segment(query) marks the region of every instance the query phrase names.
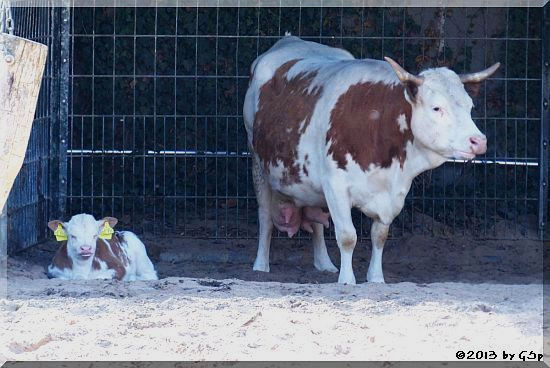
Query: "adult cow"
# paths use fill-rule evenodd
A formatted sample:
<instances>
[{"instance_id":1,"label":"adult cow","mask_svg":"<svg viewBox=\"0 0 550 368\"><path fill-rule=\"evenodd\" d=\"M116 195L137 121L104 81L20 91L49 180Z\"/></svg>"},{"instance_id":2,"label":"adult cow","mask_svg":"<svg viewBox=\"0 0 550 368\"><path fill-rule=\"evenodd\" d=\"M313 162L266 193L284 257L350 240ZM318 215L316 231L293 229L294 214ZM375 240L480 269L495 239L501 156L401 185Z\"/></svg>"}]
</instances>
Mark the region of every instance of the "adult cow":
<instances>
[{"instance_id":1,"label":"adult cow","mask_svg":"<svg viewBox=\"0 0 550 368\"><path fill-rule=\"evenodd\" d=\"M338 282L352 284L356 282L352 267L352 255L357 239L350 208L355 207L374 220L371 230L372 254L366 279L370 282L384 282L382 267L382 253L390 225L402 208L413 179L422 172L440 166L447 158L469 159L486 152L486 138L471 119L472 100L465 90L464 84L481 82L498 70L499 63L479 73L459 75L446 68L428 69L416 76L409 73L388 57L387 62L369 59L357 60L347 51L303 40L287 35L254 61L251 68L251 79L244 103L244 119L253 160L253 179L259 207L259 244L254 270L269 272L269 250L273 224L292 235L296 226L288 221L300 221L300 213L313 212L320 207L328 207L333 223L341 258L340 272ZM313 221L314 266L320 270L337 271L327 253L323 235L323 225ZM284 199L285 206L279 214L272 202ZM289 213L288 206L290 200L296 213Z\"/></svg>"}]
</instances>

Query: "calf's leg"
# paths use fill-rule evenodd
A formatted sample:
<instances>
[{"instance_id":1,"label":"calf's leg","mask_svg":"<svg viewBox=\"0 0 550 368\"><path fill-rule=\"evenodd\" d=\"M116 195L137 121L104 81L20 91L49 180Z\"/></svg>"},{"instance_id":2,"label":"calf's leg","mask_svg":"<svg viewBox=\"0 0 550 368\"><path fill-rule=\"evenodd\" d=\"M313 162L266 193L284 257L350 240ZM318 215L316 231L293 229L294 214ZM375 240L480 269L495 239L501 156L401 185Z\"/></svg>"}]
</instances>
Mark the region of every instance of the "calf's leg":
<instances>
[{"instance_id":1,"label":"calf's leg","mask_svg":"<svg viewBox=\"0 0 550 368\"><path fill-rule=\"evenodd\" d=\"M322 224L318 223L312 223L311 225L313 229L312 239L314 256L314 266L317 270L322 271L326 271L335 273L339 271L334 265L331 260L328 254L325 242L324 235L324 228Z\"/></svg>"},{"instance_id":2,"label":"calf's leg","mask_svg":"<svg viewBox=\"0 0 550 368\"><path fill-rule=\"evenodd\" d=\"M371 230L372 252L369 266L367 274L367 281L375 283L383 283L385 282L383 274L382 265L382 256L384 245L386 241L389 229L389 225L384 224L381 222L375 220L372 225Z\"/></svg>"},{"instance_id":3,"label":"calf's leg","mask_svg":"<svg viewBox=\"0 0 550 368\"><path fill-rule=\"evenodd\" d=\"M272 217L270 209L271 199L271 189L265 177L258 157L253 153L253 164L252 168L253 176L253 180L258 206L259 236L257 255L253 268L254 271L270 272L269 259L270 245L273 227Z\"/></svg>"},{"instance_id":4,"label":"calf's leg","mask_svg":"<svg viewBox=\"0 0 550 368\"><path fill-rule=\"evenodd\" d=\"M352 258L357 239L357 233L352 221L350 200L345 186L331 184L324 187L325 198L334 224L337 243L340 250L341 262L339 277L338 282L345 284L356 284L356 280L352 268ZM340 187L344 189L339 190Z\"/></svg>"}]
</instances>

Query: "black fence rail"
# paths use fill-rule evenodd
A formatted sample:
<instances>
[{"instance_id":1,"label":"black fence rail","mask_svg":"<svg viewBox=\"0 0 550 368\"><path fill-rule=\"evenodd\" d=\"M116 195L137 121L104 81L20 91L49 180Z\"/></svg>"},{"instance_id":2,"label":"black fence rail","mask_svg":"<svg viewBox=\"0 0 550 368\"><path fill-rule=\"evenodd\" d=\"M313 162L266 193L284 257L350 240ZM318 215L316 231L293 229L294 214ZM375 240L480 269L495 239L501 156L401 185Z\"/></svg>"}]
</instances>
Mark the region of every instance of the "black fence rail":
<instances>
[{"instance_id":1,"label":"black fence rail","mask_svg":"<svg viewBox=\"0 0 550 368\"><path fill-rule=\"evenodd\" d=\"M251 182L250 161L242 119L242 106L251 62L288 32L306 39L347 49L359 58L393 57L413 73L430 67L447 66L458 72L480 70L497 61L502 63L500 70L484 84L478 96L474 98L473 119L489 139L488 153L472 162L451 161L415 180L403 211L392 227L392 235L396 237L411 233L441 236L471 235L481 238L518 238L538 236L548 207L541 188L548 165L543 158L542 138L548 128L548 114L543 117L542 92L548 81L548 72L543 72L543 42L548 43L542 8L144 8L107 8L71 8L70 98L67 161L67 214L87 212L100 216L110 214L118 217L125 226L141 231L201 238L252 238L257 236L256 202ZM368 238L368 218L355 214L362 240Z\"/></svg>"},{"instance_id":2,"label":"black fence rail","mask_svg":"<svg viewBox=\"0 0 550 368\"><path fill-rule=\"evenodd\" d=\"M36 0L33 7L11 7L15 25L14 34L47 45L49 49L48 58L27 151L21 171L15 181L6 206L7 218L7 248L9 253L37 244L47 238L47 221L53 216L61 216L63 206L61 196L64 192L60 190L61 184L59 177L60 165L66 160L64 152L59 152L60 132L65 125L67 109L61 107L61 99L67 100L67 95L61 96L61 90L65 89L68 81L68 67L63 79L61 75L62 53L62 34L61 30L63 13L68 22L68 13L66 9L51 7L48 0ZM64 39L68 48L68 31ZM68 65L68 60L64 62Z\"/></svg>"}]
</instances>

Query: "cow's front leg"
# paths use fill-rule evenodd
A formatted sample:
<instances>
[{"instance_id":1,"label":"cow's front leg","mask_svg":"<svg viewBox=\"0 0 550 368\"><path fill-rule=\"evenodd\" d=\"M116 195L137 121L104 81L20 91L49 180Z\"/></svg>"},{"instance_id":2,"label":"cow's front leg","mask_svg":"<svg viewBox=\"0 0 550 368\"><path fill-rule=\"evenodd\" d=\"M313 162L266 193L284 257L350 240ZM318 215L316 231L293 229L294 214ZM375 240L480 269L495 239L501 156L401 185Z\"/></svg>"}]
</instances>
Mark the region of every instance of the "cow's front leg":
<instances>
[{"instance_id":1,"label":"cow's front leg","mask_svg":"<svg viewBox=\"0 0 550 368\"><path fill-rule=\"evenodd\" d=\"M273 225L270 209L272 193L271 189L266 179L258 157L253 153L253 165L252 169L253 173L253 182L258 204L258 212L259 230L257 255L253 268L254 271L270 272L270 267L269 262L270 244L272 235Z\"/></svg>"},{"instance_id":2,"label":"cow's front leg","mask_svg":"<svg viewBox=\"0 0 550 368\"><path fill-rule=\"evenodd\" d=\"M389 225L383 224L382 222L374 220L371 230L372 252L369 267L367 274L367 281L377 283L383 283L385 282L383 274L382 263L382 257L384 246L386 241L389 229Z\"/></svg>"},{"instance_id":3,"label":"cow's front leg","mask_svg":"<svg viewBox=\"0 0 550 368\"><path fill-rule=\"evenodd\" d=\"M313 232L312 237L313 248L314 254L314 266L317 270L322 271L326 271L335 273L339 271L334 265L331 260L328 254L324 237L324 226L319 223L312 223Z\"/></svg>"},{"instance_id":4,"label":"cow's front leg","mask_svg":"<svg viewBox=\"0 0 550 368\"><path fill-rule=\"evenodd\" d=\"M340 250L340 260L341 262L338 282L346 284L356 284L356 280L353 272L352 263L352 258L357 239L357 233L352 221L350 200L346 189L342 186L343 190L334 190L341 186L327 186L324 191L327 204L334 224L337 243Z\"/></svg>"}]
</instances>

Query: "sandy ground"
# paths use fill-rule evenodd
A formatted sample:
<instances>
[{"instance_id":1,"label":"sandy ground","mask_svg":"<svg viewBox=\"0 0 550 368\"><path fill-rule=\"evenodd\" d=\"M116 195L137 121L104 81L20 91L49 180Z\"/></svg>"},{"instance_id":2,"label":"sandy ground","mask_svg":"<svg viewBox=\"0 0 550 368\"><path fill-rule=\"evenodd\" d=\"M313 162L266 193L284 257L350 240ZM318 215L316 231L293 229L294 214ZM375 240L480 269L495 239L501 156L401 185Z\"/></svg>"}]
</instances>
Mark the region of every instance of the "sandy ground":
<instances>
[{"instance_id":1,"label":"sandy ground","mask_svg":"<svg viewBox=\"0 0 550 368\"><path fill-rule=\"evenodd\" d=\"M0 339L0 359L19 360L340 360L454 360L457 351L495 351L500 360L504 351L516 354L523 350L542 353L542 299L540 243L533 241L501 242L476 242L470 239L441 240L429 238L412 237L393 242L386 250L384 263L387 285L361 283L353 286L335 284L338 275L318 272L311 265L311 250L307 242L275 242L272 249L272 273L268 274L251 272L255 248L254 243L168 239L146 241L162 280L152 282L76 281L47 280L44 270L56 247L55 243L45 244L8 259L8 298L0 301L0 317L3 329ZM369 255L368 247L359 245L353 261L358 282L363 282ZM337 264L338 258L334 244L328 244L332 258Z\"/></svg>"},{"instance_id":2,"label":"sandy ground","mask_svg":"<svg viewBox=\"0 0 550 368\"><path fill-rule=\"evenodd\" d=\"M0 354L9 360L163 360L167 359L278 360L340 359L345 360L453 360L458 350L492 350L518 353L523 350L542 351L542 287L538 285L505 285L448 283L420 284L407 283L349 286L333 284L315 285L248 282L232 279L218 281L186 278L169 278L155 282L62 282L55 280L34 280L18 277L10 281L10 300L0 302L3 330Z\"/></svg>"}]
</instances>

